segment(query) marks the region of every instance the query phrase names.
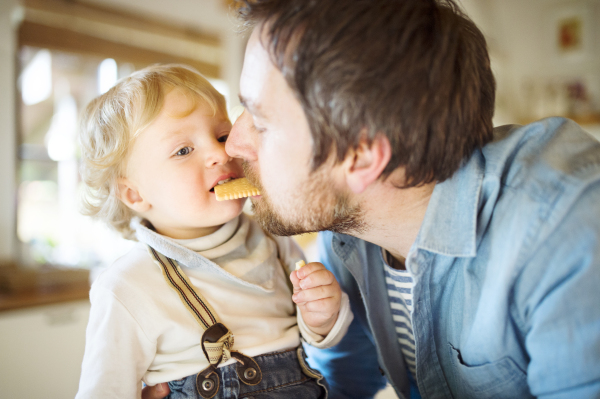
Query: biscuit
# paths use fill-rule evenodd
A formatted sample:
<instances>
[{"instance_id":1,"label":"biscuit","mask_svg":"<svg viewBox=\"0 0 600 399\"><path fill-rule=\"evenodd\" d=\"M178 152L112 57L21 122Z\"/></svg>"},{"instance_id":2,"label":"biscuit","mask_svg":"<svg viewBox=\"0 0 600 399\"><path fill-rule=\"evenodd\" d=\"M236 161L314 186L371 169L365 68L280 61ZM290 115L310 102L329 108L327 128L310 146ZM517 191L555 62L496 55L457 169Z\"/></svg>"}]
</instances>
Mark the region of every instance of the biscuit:
<instances>
[{"instance_id":1,"label":"biscuit","mask_svg":"<svg viewBox=\"0 0 600 399\"><path fill-rule=\"evenodd\" d=\"M296 262L295 267L296 272L298 270L307 264L305 262L304 260L299 260L301 261Z\"/></svg>"},{"instance_id":2,"label":"biscuit","mask_svg":"<svg viewBox=\"0 0 600 399\"><path fill-rule=\"evenodd\" d=\"M214 193L215 191L217 201L229 200L242 198L250 196L260 195L260 191L249 182L246 178L239 178L230 181L226 183L218 185L214 187Z\"/></svg>"}]
</instances>

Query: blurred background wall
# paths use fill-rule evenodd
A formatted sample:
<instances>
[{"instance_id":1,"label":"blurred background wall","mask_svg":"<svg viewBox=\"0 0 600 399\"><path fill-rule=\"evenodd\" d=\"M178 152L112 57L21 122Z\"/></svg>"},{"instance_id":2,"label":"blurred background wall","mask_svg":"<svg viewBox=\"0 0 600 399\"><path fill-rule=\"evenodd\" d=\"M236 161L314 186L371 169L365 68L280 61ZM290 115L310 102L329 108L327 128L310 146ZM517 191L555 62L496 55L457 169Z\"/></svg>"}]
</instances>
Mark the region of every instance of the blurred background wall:
<instances>
[{"instance_id":1,"label":"blurred background wall","mask_svg":"<svg viewBox=\"0 0 600 399\"><path fill-rule=\"evenodd\" d=\"M525 123L552 115L569 116L593 132L598 133L600 105L600 31L597 27L597 22L600 18L600 0L462 0L467 12L483 31L487 39L498 86L495 124L516 123Z\"/></svg>"},{"instance_id":2,"label":"blurred background wall","mask_svg":"<svg viewBox=\"0 0 600 399\"><path fill-rule=\"evenodd\" d=\"M77 116L88 101L134 70L155 62L188 62L206 74L227 97L231 108L237 105L238 80L242 64L245 39L234 32L235 21L228 14L229 1L223 0L0 0L0 206L0 396L23 398L72 398L76 392L89 307L87 296L89 272L104 267L128 248L128 244L100 225L80 216L77 211L77 150L74 144ZM495 124L526 123L548 116L559 115L574 119L593 135L600 138L600 29L595 25L600 18L600 0L462 0L463 7L486 35L498 86ZM316 256L309 236L300 239L308 251L307 260L314 260ZM380 398L393 398L393 394L386 391Z\"/></svg>"}]
</instances>

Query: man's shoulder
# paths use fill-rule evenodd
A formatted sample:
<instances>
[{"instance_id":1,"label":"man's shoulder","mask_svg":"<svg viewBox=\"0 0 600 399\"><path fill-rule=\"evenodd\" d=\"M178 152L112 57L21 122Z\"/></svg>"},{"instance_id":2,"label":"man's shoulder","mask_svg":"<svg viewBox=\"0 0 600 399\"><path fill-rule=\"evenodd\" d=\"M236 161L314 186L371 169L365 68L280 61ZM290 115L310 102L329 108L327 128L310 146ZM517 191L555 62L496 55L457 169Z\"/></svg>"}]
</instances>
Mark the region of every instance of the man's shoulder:
<instances>
[{"instance_id":1,"label":"man's shoulder","mask_svg":"<svg viewBox=\"0 0 600 399\"><path fill-rule=\"evenodd\" d=\"M573 121L559 117L550 117L524 126L510 125L495 128L495 140L484 147L485 173L500 176L504 186L529 190L535 195L540 195L541 199L547 198L549 191L563 191L595 181L600 177L600 143Z\"/></svg>"},{"instance_id":2,"label":"man's shoulder","mask_svg":"<svg viewBox=\"0 0 600 399\"><path fill-rule=\"evenodd\" d=\"M498 139L484 148L485 171L478 215L478 242L495 254L505 260L503 269L509 269L514 276L521 276L520 281L528 280L532 290L541 288L540 279L560 278L570 270L581 268L583 258L596 258L595 248L600 241L600 208L594 205L600 201L600 143L574 122L563 118L549 118L524 126L506 126L498 129Z\"/></svg>"},{"instance_id":3,"label":"man's shoulder","mask_svg":"<svg viewBox=\"0 0 600 399\"><path fill-rule=\"evenodd\" d=\"M480 206L487 201L494 201L494 212L490 215L493 219L504 218L514 219L515 223L525 228L537 228L535 235L541 239L563 223L565 217L582 217L578 213L572 212L572 208L586 196L597 196L600 184L594 184L600 181L600 143L574 122L564 118L552 117L524 126L509 126L498 128L498 138L483 149L483 157L485 164L484 181ZM589 215L595 218L600 216L596 210L590 208ZM486 217L484 212L479 218Z\"/></svg>"}]
</instances>

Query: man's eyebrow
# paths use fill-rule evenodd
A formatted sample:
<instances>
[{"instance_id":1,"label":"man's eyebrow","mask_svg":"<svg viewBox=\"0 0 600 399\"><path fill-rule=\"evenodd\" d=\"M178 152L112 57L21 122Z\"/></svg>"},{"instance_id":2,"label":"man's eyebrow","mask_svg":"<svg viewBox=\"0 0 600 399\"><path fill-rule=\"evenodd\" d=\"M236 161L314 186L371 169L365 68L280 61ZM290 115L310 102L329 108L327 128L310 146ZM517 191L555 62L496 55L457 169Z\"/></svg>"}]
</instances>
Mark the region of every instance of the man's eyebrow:
<instances>
[{"instance_id":1,"label":"man's eyebrow","mask_svg":"<svg viewBox=\"0 0 600 399\"><path fill-rule=\"evenodd\" d=\"M262 114L260 107L257 104L246 98L240 94L239 95L239 99L242 106L247 109L252 114L258 116L263 116L263 112Z\"/></svg>"}]
</instances>

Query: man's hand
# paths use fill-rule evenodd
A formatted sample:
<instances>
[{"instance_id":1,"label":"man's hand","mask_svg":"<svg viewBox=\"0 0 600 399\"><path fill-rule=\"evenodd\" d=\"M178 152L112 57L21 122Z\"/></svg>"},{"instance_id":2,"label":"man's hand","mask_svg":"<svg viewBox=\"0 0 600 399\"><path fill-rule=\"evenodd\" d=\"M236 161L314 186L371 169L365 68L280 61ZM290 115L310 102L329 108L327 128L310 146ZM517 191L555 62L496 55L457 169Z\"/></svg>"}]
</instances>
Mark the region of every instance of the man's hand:
<instances>
[{"instance_id":1,"label":"man's hand","mask_svg":"<svg viewBox=\"0 0 600 399\"><path fill-rule=\"evenodd\" d=\"M163 383L152 386L147 386L142 389L142 399L161 399L169 395L170 391L167 383Z\"/></svg>"},{"instance_id":2,"label":"man's hand","mask_svg":"<svg viewBox=\"0 0 600 399\"><path fill-rule=\"evenodd\" d=\"M309 328L315 333L326 337L336 323L341 304L341 290L339 285L333 274L329 271L320 263L313 262L304 266L300 269L291 273L290 278L294 288L293 301L298 305L304 321Z\"/></svg>"}]
</instances>

